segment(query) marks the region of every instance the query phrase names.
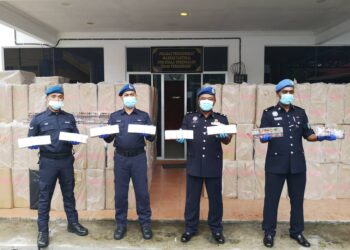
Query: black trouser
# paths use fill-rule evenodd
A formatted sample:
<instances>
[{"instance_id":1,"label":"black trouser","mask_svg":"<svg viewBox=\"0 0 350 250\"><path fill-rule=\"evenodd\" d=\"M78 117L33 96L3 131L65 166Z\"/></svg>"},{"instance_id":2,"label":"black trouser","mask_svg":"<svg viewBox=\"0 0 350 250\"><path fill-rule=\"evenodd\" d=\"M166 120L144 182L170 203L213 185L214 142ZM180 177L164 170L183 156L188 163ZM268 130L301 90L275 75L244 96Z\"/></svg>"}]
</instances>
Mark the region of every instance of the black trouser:
<instances>
[{"instance_id":1,"label":"black trouser","mask_svg":"<svg viewBox=\"0 0 350 250\"><path fill-rule=\"evenodd\" d=\"M199 222L200 208L200 201L203 183L205 181L206 189L208 194L209 202L208 225L213 233L221 233L223 229L222 224L223 211L222 192L222 178L209 178L195 177L187 174L186 193L185 222L186 232L194 233L198 231L197 230Z\"/></svg>"},{"instance_id":2,"label":"black trouser","mask_svg":"<svg viewBox=\"0 0 350 250\"><path fill-rule=\"evenodd\" d=\"M78 221L78 215L75 206L74 188L75 184L74 177L74 168L73 170L74 157L70 156L62 159L53 159L40 156L39 183L39 192L38 215L38 229L43 232L48 231L49 214L52 196L55 188L57 179L59 180L60 185L63 197L64 209L66 213L67 219L69 223L73 223Z\"/></svg>"},{"instance_id":3,"label":"black trouser","mask_svg":"<svg viewBox=\"0 0 350 250\"><path fill-rule=\"evenodd\" d=\"M289 229L291 235L296 235L300 233L304 230L304 222L303 207L304 195L306 183L306 173L292 174L276 174L265 172L265 194L264 207L262 228L265 232L265 234L270 234L274 236L276 232L277 216L278 207L281 194L284 184L285 180L287 180L288 192L289 197L291 206L290 221L290 231Z\"/></svg>"}]
</instances>

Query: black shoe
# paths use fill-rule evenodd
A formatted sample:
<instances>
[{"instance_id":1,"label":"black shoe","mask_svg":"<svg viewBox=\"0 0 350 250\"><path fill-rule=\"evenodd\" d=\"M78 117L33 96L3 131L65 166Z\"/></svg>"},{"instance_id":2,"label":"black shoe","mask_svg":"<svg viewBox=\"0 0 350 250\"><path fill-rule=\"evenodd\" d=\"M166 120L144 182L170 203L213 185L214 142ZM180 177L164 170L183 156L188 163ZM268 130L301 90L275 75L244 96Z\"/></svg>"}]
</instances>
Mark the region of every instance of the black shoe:
<instances>
[{"instance_id":1,"label":"black shoe","mask_svg":"<svg viewBox=\"0 0 350 250\"><path fill-rule=\"evenodd\" d=\"M74 233L79 236L84 236L88 235L88 229L82 226L79 222L74 222L76 223L69 223L67 227L68 232Z\"/></svg>"},{"instance_id":2,"label":"black shoe","mask_svg":"<svg viewBox=\"0 0 350 250\"><path fill-rule=\"evenodd\" d=\"M290 235L290 237L298 242L298 244L299 244L304 247L310 247L311 245L302 234L299 234L295 235Z\"/></svg>"},{"instance_id":3,"label":"black shoe","mask_svg":"<svg viewBox=\"0 0 350 250\"><path fill-rule=\"evenodd\" d=\"M272 248L274 244L274 236L273 236L269 234L265 234L263 241L263 242L265 246L265 247Z\"/></svg>"},{"instance_id":4,"label":"black shoe","mask_svg":"<svg viewBox=\"0 0 350 250\"><path fill-rule=\"evenodd\" d=\"M149 226L145 226L141 228L141 230L143 237L145 240L149 240L153 237L153 233L150 227Z\"/></svg>"},{"instance_id":5,"label":"black shoe","mask_svg":"<svg viewBox=\"0 0 350 250\"><path fill-rule=\"evenodd\" d=\"M116 240L120 240L124 238L126 231L126 227L117 227L114 232L114 239Z\"/></svg>"},{"instance_id":6,"label":"black shoe","mask_svg":"<svg viewBox=\"0 0 350 250\"><path fill-rule=\"evenodd\" d=\"M216 233L212 233L212 235L215 241L219 244L224 244L225 242L225 238L223 234L223 233L218 232Z\"/></svg>"},{"instance_id":7,"label":"black shoe","mask_svg":"<svg viewBox=\"0 0 350 250\"><path fill-rule=\"evenodd\" d=\"M49 244L49 233L47 232L39 232L38 235L37 242L38 248L43 248L48 246Z\"/></svg>"},{"instance_id":8,"label":"black shoe","mask_svg":"<svg viewBox=\"0 0 350 250\"><path fill-rule=\"evenodd\" d=\"M190 241L193 235L194 237L195 233L186 232L182 234L181 238L181 242L185 243Z\"/></svg>"}]
</instances>

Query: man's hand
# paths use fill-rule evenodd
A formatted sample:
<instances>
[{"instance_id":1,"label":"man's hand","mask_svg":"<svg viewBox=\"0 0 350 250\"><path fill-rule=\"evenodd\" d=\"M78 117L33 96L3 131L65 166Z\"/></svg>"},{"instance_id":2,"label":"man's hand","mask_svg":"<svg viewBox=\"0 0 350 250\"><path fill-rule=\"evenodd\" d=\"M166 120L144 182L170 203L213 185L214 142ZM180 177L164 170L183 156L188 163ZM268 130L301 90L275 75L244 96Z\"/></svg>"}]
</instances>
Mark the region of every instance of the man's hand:
<instances>
[{"instance_id":1,"label":"man's hand","mask_svg":"<svg viewBox=\"0 0 350 250\"><path fill-rule=\"evenodd\" d=\"M80 144L80 142L74 141L69 141L69 143L73 144L71 145L76 145Z\"/></svg>"},{"instance_id":2,"label":"man's hand","mask_svg":"<svg viewBox=\"0 0 350 250\"><path fill-rule=\"evenodd\" d=\"M27 147L32 150L40 149L39 148L39 146L35 145Z\"/></svg>"},{"instance_id":3,"label":"man's hand","mask_svg":"<svg viewBox=\"0 0 350 250\"><path fill-rule=\"evenodd\" d=\"M335 135L333 134L329 134L331 135L321 136L317 136L317 140L320 141L326 140L329 141L333 141L337 139Z\"/></svg>"},{"instance_id":4,"label":"man's hand","mask_svg":"<svg viewBox=\"0 0 350 250\"><path fill-rule=\"evenodd\" d=\"M106 134L101 134L103 135L99 135L99 138L104 139L110 136Z\"/></svg>"},{"instance_id":5,"label":"man's hand","mask_svg":"<svg viewBox=\"0 0 350 250\"><path fill-rule=\"evenodd\" d=\"M261 136L260 137L260 141L263 142L267 142L271 140L272 138L271 134L265 134Z\"/></svg>"}]
</instances>

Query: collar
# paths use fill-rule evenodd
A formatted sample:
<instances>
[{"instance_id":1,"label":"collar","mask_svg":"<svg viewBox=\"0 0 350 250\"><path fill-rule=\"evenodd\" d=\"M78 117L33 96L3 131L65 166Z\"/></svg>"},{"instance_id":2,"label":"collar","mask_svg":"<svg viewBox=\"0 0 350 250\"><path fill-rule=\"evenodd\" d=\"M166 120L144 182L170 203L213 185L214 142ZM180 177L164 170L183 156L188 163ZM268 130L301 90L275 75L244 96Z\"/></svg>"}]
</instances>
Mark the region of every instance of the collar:
<instances>
[{"instance_id":1,"label":"collar","mask_svg":"<svg viewBox=\"0 0 350 250\"><path fill-rule=\"evenodd\" d=\"M276 106L275 106L277 110L278 108L278 111L282 110L285 111L285 110L280 102L278 102ZM291 104L289 105L290 109L288 110L294 110L295 108L293 104Z\"/></svg>"},{"instance_id":2,"label":"collar","mask_svg":"<svg viewBox=\"0 0 350 250\"><path fill-rule=\"evenodd\" d=\"M54 115L58 113L59 114L63 113L62 112L61 108L58 112L55 112L51 111L48 107L47 110L46 109L45 114L50 115Z\"/></svg>"},{"instance_id":3,"label":"collar","mask_svg":"<svg viewBox=\"0 0 350 250\"><path fill-rule=\"evenodd\" d=\"M138 112L138 111L135 107L132 112L131 111L130 115L135 114L139 113ZM121 114L123 114L121 115L127 114L127 113L123 107Z\"/></svg>"},{"instance_id":4,"label":"collar","mask_svg":"<svg viewBox=\"0 0 350 250\"><path fill-rule=\"evenodd\" d=\"M208 118L211 117L215 118L214 112L212 110L209 114ZM200 117L203 117L201 116L205 117L202 111L199 110L198 112Z\"/></svg>"}]
</instances>

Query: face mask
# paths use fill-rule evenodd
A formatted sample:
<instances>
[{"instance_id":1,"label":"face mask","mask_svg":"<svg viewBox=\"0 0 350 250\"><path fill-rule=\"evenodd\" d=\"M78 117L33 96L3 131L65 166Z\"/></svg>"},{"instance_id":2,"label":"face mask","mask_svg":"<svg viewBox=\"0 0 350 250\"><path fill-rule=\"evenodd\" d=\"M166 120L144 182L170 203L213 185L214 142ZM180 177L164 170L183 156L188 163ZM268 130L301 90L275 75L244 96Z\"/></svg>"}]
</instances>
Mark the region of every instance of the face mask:
<instances>
[{"instance_id":1,"label":"face mask","mask_svg":"<svg viewBox=\"0 0 350 250\"><path fill-rule=\"evenodd\" d=\"M288 94L282 94L280 100L281 103L285 105L291 105L289 104L293 103L294 99L294 95L292 94L286 93Z\"/></svg>"},{"instance_id":2,"label":"face mask","mask_svg":"<svg viewBox=\"0 0 350 250\"><path fill-rule=\"evenodd\" d=\"M126 96L128 97L124 97L123 100L124 105L128 108L134 108L137 102L136 97L134 96Z\"/></svg>"},{"instance_id":3,"label":"face mask","mask_svg":"<svg viewBox=\"0 0 350 250\"><path fill-rule=\"evenodd\" d=\"M49 105L52 109L57 110L61 109L64 105L64 103L65 102L61 101L50 100L49 103Z\"/></svg>"},{"instance_id":4,"label":"face mask","mask_svg":"<svg viewBox=\"0 0 350 250\"><path fill-rule=\"evenodd\" d=\"M204 111L208 111L212 110L214 102L210 100L200 100L200 108Z\"/></svg>"}]
</instances>

